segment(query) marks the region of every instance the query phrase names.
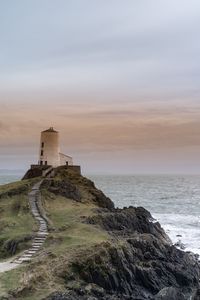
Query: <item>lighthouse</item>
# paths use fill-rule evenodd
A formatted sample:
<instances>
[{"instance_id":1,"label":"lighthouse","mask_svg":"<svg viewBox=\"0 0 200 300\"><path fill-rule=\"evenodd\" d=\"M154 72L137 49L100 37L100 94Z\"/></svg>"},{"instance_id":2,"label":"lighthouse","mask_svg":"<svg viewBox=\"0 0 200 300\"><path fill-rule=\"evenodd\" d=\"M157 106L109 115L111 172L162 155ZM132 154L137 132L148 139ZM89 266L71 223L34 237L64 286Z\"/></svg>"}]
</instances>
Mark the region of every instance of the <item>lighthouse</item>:
<instances>
[{"instance_id":1,"label":"lighthouse","mask_svg":"<svg viewBox=\"0 0 200 300\"><path fill-rule=\"evenodd\" d=\"M22 179L27 179L37 177L39 176L44 177L51 176L55 176L55 171L58 167L71 171L81 174L81 169L80 165L74 165L72 157L64 154L60 152L59 132L55 130L51 127L41 132L40 140L38 164L32 164L29 170L25 174Z\"/></svg>"},{"instance_id":2,"label":"lighthouse","mask_svg":"<svg viewBox=\"0 0 200 300\"><path fill-rule=\"evenodd\" d=\"M49 166L56 167L66 165L73 165L72 157L71 157L60 152L59 136L59 132L53 129L55 128L51 127L50 128L41 132L40 144L39 151L39 159L38 164L42 166L44 165Z\"/></svg>"}]
</instances>

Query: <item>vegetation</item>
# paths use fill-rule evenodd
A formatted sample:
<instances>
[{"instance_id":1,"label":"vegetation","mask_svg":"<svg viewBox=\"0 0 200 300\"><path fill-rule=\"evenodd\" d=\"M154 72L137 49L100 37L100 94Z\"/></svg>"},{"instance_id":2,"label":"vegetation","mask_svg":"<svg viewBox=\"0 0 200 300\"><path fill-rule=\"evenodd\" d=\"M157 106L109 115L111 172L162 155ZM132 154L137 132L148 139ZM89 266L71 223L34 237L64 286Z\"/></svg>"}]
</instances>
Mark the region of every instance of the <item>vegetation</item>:
<instances>
[{"instance_id":1,"label":"vegetation","mask_svg":"<svg viewBox=\"0 0 200 300\"><path fill-rule=\"evenodd\" d=\"M54 291L63 291L66 285L63 275L70 271L70 264L73 260L84 252L96 245L108 240L108 234L96 226L89 225L86 221L87 217L95 215L97 207L93 201L93 195L90 194L88 184L92 186L92 183L83 177L77 175L72 172L67 173L59 172L54 179L54 182L62 181L70 178L70 181L78 187L81 197L81 201L75 201L69 198L50 192L48 187L45 183L42 192L42 203L46 213L50 221L50 232L42 250L39 256L28 264L8 272L0 274L0 298L8 293L14 294L15 299L39 300ZM30 214L27 201L27 193L33 183L36 179L28 180L2 187L2 192L8 194L11 190L19 188L24 191L19 194L11 196L4 196L0 201L1 217L0 226L4 226L1 232L0 239L16 239L22 236L31 235L32 229L36 229L36 225L33 220Z\"/></svg>"},{"instance_id":2,"label":"vegetation","mask_svg":"<svg viewBox=\"0 0 200 300\"><path fill-rule=\"evenodd\" d=\"M94 204L85 204L73 201L60 196L56 196L47 192L43 198L44 206L47 212L49 217L53 224L54 230L50 234L47 240L46 247L55 254L61 254L66 252L74 254L77 248L83 248L103 241L107 239L108 237L106 233L98 228L84 223L85 218L94 214L95 207L96 208Z\"/></svg>"},{"instance_id":3,"label":"vegetation","mask_svg":"<svg viewBox=\"0 0 200 300\"><path fill-rule=\"evenodd\" d=\"M13 255L26 248L30 242L33 231L37 229L37 226L30 212L29 208L27 195L33 183L31 180L21 182L16 182L2 186L0 186L0 259L3 259Z\"/></svg>"},{"instance_id":4,"label":"vegetation","mask_svg":"<svg viewBox=\"0 0 200 300\"><path fill-rule=\"evenodd\" d=\"M70 299L92 299L94 295L104 300L117 299L128 299L130 295L135 299L161 299L153 296L165 293L167 287L167 299L189 299L198 291L200 270L195 257L190 254L182 252L170 244L166 235L159 223L152 223L150 213L143 208L136 208L132 207L114 210L112 201L95 187L91 181L79 175L64 168L58 168L54 178L43 182L42 187L42 205L49 220L49 234L39 254L31 262L5 273L0 273L0 300L43 300L54 291L57 299L66 299L61 297L70 294ZM9 245L9 239L13 241L32 232L31 226L35 226L30 215L27 203L27 193L36 178L31 180L18 183L8 186L1 187L0 196L0 222L1 230L0 239L3 239L4 249L10 249L4 245ZM0 253L7 254L8 250Z\"/></svg>"}]
</instances>

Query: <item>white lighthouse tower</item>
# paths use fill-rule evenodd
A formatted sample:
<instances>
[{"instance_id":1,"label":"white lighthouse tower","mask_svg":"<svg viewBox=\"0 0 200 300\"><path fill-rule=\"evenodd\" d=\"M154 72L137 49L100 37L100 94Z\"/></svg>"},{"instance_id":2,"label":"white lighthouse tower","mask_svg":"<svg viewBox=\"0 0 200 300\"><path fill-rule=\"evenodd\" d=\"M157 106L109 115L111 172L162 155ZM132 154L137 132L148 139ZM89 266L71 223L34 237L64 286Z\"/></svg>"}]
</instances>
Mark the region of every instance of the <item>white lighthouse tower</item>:
<instances>
[{"instance_id":1,"label":"white lighthouse tower","mask_svg":"<svg viewBox=\"0 0 200 300\"><path fill-rule=\"evenodd\" d=\"M39 157L39 161L38 164L41 165L46 165L54 167L56 167L64 165L73 165L73 162L71 157L60 153L59 138L59 132L53 129L53 127L50 127L50 128L41 132L40 147Z\"/></svg>"}]
</instances>

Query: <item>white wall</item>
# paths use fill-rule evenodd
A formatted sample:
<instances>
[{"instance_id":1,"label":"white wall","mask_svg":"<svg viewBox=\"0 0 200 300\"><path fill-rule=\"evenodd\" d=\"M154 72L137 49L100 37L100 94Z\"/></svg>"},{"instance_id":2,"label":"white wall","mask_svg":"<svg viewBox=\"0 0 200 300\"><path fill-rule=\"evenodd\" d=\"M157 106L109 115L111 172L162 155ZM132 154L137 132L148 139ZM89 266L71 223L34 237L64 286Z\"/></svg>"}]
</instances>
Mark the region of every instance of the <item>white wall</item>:
<instances>
[{"instance_id":1,"label":"white wall","mask_svg":"<svg viewBox=\"0 0 200 300\"><path fill-rule=\"evenodd\" d=\"M51 166L56 167L60 165L60 158L59 154L60 150L59 143L59 133L54 131L45 131L41 132L40 146L39 161L39 165L41 160L42 161L44 166L45 164L46 161L48 165L53 165ZM42 143L44 143L44 145L42 148ZM43 154L42 152L43 150Z\"/></svg>"},{"instance_id":2,"label":"white wall","mask_svg":"<svg viewBox=\"0 0 200 300\"><path fill-rule=\"evenodd\" d=\"M66 165L66 161L68 164L69 165L73 165L73 161L71 157L63 154L61 153L59 153L60 157L60 165Z\"/></svg>"}]
</instances>

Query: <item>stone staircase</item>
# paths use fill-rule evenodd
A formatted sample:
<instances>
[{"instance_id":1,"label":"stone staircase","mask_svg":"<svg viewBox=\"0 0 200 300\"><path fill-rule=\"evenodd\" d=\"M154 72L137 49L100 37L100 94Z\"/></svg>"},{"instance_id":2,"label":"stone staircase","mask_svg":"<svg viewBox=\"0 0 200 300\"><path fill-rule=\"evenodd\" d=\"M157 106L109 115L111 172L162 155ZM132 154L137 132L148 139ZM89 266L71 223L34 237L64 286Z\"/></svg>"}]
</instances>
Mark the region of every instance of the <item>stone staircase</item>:
<instances>
[{"instance_id":1,"label":"stone staircase","mask_svg":"<svg viewBox=\"0 0 200 300\"><path fill-rule=\"evenodd\" d=\"M39 225L39 229L34 238L31 247L12 261L12 263L17 264L21 264L21 263L30 261L37 253L41 248L45 241L48 234L48 225L46 219L42 214L39 208L38 201L39 203L40 191L40 187L43 181L42 179L40 182L36 183L33 187L31 191L28 195L28 197L30 209L34 217L37 221ZM49 170L45 176L48 176L54 170Z\"/></svg>"},{"instance_id":2,"label":"stone staircase","mask_svg":"<svg viewBox=\"0 0 200 300\"><path fill-rule=\"evenodd\" d=\"M48 178L53 176L54 174L54 170L52 166L51 166L47 169L42 171L42 177L48 177Z\"/></svg>"}]
</instances>

